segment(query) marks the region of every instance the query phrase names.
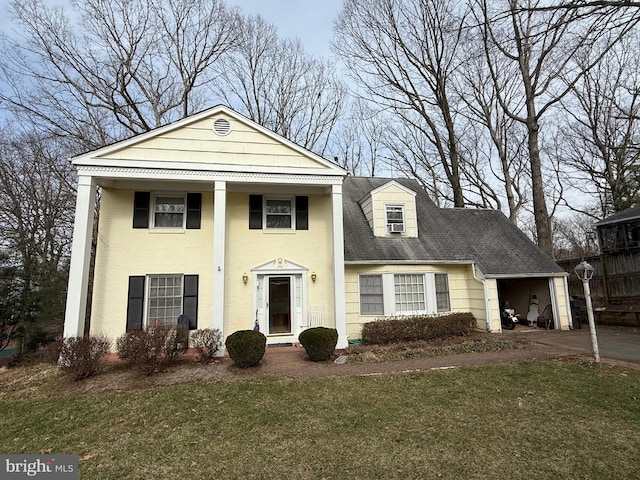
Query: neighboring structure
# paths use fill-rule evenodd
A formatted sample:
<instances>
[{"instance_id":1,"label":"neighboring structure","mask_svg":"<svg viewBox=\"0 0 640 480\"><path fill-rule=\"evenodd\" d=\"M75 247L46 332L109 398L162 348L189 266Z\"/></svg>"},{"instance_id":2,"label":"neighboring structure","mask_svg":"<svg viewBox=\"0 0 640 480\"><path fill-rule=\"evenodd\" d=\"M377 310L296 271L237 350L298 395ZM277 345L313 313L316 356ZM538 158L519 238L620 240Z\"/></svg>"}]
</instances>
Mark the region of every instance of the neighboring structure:
<instances>
[{"instance_id":1,"label":"neighboring structure","mask_svg":"<svg viewBox=\"0 0 640 480\"><path fill-rule=\"evenodd\" d=\"M500 331L499 306L505 300L525 314L534 295L542 306L551 304L557 327L570 328L566 274L499 212L486 210L442 209L435 206L417 182L411 180L348 177L346 171L225 107L218 106L188 118L72 159L79 178L64 335L72 336L84 333L96 189L101 186L100 211L89 331L115 337L154 322L176 322L179 315L187 315L191 329L210 327L221 329L225 335L257 325L271 343L293 342L304 328L322 325L338 329L340 347L346 346L348 338L359 338L362 323L382 316L469 310L488 331Z\"/></svg>"},{"instance_id":2,"label":"neighboring structure","mask_svg":"<svg viewBox=\"0 0 640 480\"><path fill-rule=\"evenodd\" d=\"M636 206L620 212L615 213L595 224L598 234L598 241L600 246L601 252L607 254L640 251L640 206Z\"/></svg>"}]
</instances>

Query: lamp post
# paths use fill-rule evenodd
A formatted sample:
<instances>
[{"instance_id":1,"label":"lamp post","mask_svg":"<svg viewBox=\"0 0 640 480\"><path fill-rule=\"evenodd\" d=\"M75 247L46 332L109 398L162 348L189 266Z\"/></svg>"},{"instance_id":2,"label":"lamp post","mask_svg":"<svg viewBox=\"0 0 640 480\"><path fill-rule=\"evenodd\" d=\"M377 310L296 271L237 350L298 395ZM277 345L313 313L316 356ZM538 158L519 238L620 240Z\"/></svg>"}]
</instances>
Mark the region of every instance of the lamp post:
<instances>
[{"instance_id":1,"label":"lamp post","mask_svg":"<svg viewBox=\"0 0 640 480\"><path fill-rule=\"evenodd\" d=\"M584 291L591 339L592 350L596 363L600 364L600 359L597 338L594 317L591 296L589 282L592 278L594 273L594 269L590 264L583 260L575 269L575 273L582 282Z\"/></svg>"}]
</instances>

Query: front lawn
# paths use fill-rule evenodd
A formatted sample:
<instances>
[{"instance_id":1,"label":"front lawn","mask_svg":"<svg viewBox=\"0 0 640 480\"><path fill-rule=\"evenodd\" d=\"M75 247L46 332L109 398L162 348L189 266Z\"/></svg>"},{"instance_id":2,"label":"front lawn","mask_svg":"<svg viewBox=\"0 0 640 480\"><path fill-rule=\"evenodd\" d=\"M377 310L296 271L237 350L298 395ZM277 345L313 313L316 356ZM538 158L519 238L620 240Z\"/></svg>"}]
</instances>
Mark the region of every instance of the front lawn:
<instances>
[{"instance_id":1,"label":"front lawn","mask_svg":"<svg viewBox=\"0 0 640 480\"><path fill-rule=\"evenodd\" d=\"M51 453L80 454L80 479L177 479L181 478L260 479L395 479L571 479L582 480L640 478L640 463L636 460L640 445L640 372L611 367L595 368L588 364L540 361L403 374L294 380L263 376L203 384L193 384L120 393L0 402L0 453Z\"/></svg>"}]
</instances>

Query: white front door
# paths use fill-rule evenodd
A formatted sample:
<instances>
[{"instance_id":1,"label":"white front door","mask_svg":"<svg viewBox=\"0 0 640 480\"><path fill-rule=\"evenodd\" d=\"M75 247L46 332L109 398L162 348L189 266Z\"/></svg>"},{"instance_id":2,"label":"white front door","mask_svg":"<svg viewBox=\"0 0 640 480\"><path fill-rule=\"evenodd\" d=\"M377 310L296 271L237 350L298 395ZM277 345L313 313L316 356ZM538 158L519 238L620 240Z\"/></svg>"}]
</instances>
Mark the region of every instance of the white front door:
<instances>
[{"instance_id":1,"label":"white front door","mask_svg":"<svg viewBox=\"0 0 640 480\"><path fill-rule=\"evenodd\" d=\"M256 319L260 331L267 336L268 343L276 343L295 342L301 329L304 311L304 285L302 273L284 272L275 272L263 274L257 274L254 293Z\"/></svg>"}]
</instances>

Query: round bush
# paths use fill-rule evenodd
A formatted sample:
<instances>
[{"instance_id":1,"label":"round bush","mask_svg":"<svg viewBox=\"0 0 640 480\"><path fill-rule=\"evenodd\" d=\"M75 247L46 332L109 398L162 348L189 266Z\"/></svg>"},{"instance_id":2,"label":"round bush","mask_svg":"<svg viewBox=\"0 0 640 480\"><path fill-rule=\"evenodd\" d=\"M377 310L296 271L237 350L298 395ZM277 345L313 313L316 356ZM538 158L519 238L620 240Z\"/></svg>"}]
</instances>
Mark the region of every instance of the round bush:
<instances>
[{"instance_id":1,"label":"round bush","mask_svg":"<svg viewBox=\"0 0 640 480\"><path fill-rule=\"evenodd\" d=\"M266 337L260 332L252 330L240 330L227 337L225 344L230 357L236 364L239 368L245 368L257 365L261 360L265 353Z\"/></svg>"},{"instance_id":2,"label":"round bush","mask_svg":"<svg viewBox=\"0 0 640 480\"><path fill-rule=\"evenodd\" d=\"M336 347L338 336L337 329L322 327L314 327L303 331L299 336L299 341L303 346L312 361L324 361L330 359Z\"/></svg>"}]
</instances>

